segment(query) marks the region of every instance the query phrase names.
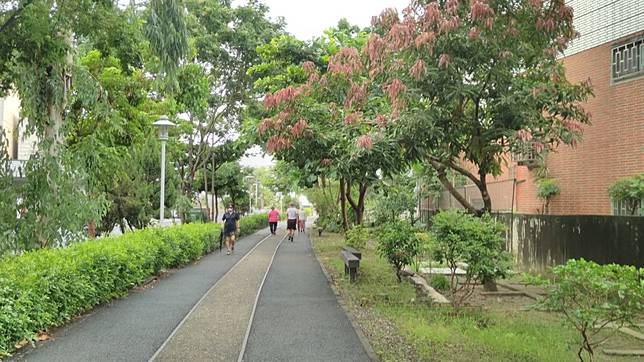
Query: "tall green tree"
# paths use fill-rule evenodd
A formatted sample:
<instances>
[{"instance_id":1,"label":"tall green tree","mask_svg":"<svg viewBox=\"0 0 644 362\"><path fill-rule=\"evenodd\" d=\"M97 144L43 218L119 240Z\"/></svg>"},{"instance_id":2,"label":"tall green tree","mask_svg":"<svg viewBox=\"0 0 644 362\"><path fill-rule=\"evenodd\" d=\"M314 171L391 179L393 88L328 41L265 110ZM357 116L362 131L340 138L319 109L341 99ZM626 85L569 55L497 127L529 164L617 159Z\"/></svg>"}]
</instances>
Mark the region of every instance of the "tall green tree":
<instances>
[{"instance_id":1,"label":"tall green tree","mask_svg":"<svg viewBox=\"0 0 644 362\"><path fill-rule=\"evenodd\" d=\"M373 23L373 29L366 46L369 58L369 69L373 75L387 79L383 84L396 84L396 97L391 97L394 114L400 114L399 126L409 157L432 164L443 184L466 209L474 213L490 212L493 207L487 187L488 176L500 174L505 155L511 152L545 152L561 144L574 146L581 138L583 126L589 123L589 116L581 104L592 94L589 82L574 84L566 79L564 66L557 58L577 34L572 25L572 8L562 0L545 1L522 0L478 0L467 2L448 0L444 1L416 1L404 10L402 18L392 9L385 10ZM484 205L479 209L467 201L446 178L448 168L461 174L478 187Z\"/></svg>"}]
</instances>

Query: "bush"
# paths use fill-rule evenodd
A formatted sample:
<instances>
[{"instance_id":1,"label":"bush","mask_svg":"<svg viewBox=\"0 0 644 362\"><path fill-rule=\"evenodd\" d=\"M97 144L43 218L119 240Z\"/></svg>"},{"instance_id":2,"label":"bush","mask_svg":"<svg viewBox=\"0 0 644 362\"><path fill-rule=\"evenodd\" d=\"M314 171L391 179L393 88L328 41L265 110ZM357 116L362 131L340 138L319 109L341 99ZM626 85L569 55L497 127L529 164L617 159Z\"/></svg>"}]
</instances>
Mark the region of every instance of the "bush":
<instances>
[{"instance_id":1,"label":"bush","mask_svg":"<svg viewBox=\"0 0 644 362\"><path fill-rule=\"evenodd\" d=\"M452 303L454 307L460 306L473 292L474 287L477 281L488 285L493 283L497 278L505 276L510 264L510 255L504 251L504 233L505 227L501 224L497 223L487 215L479 218L459 211L444 211L433 217L432 233L436 236L435 256L438 261L446 263L451 270L450 286L452 295ZM465 277L461 281L456 275L456 271L459 261L468 265Z\"/></svg>"},{"instance_id":2,"label":"bush","mask_svg":"<svg viewBox=\"0 0 644 362\"><path fill-rule=\"evenodd\" d=\"M380 253L394 268L399 282L401 281L401 277L400 273L404 266L412 264L419 251L419 241L415 229L406 222L398 221L385 224L381 227L378 233L378 240L379 242L378 249Z\"/></svg>"},{"instance_id":3,"label":"bush","mask_svg":"<svg viewBox=\"0 0 644 362\"><path fill-rule=\"evenodd\" d=\"M438 274L440 275L433 275L431 278L430 283L432 287L433 288L440 291L446 291L450 289L450 283L448 279L443 275Z\"/></svg>"},{"instance_id":4,"label":"bush","mask_svg":"<svg viewBox=\"0 0 644 362\"><path fill-rule=\"evenodd\" d=\"M644 216L644 205L641 205L642 200L644 200L644 173L620 179L610 186L608 190L609 194L613 200L624 203L626 206L630 215L636 216L639 214Z\"/></svg>"},{"instance_id":5,"label":"bush","mask_svg":"<svg viewBox=\"0 0 644 362\"><path fill-rule=\"evenodd\" d=\"M347 245L357 249L362 249L365 247L370 235L369 230L365 227L361 225L358 225L347 231L346 236L346 241Z\"/></svg>"},{"instance_id":6,"label":"bush","mask_svg":"<svg viewBox=\"0 0 644 362\"><path fill-rule=\"evenodd\" d=\"M268 226L268 219L266 214L261 213L259 214L253 214L241 217L240 222L240 236L248 235L253 233L257 230Z\"/></svg>"},{"instance_id":7,"label":"bush","mask_svg":"<svg viewBox=\"0 0 644 362\"><path fill-rule=\"evenodd\" d=\"M150 228L118 236L78 243L66 248L44 249L26 253L20 256L0 259L0 356L10 353L16 344L26 339L31 339L37 332L61 325L80 313L108 300L125 295L129 289L164 269L184 265L198 258L219 245L220 225L212 224L191 224L167 228ZM265 215L253 216L241 218L241 234L247 234L266 225Z\"/></svg>"},{"instance_id":8,"label":"bush","mask_svg":"<svg viewBox=\"0 0 644 362\"><path fill-rule=\"evenodd\" d=\"M565 321L571 325L581 334L582 342L578 352L579 359L583 361L583 351L587 352L589 359L593 360L593 348L602 343L607 338L598 338L598 332L612 322L617 328L627 324L632 324L635 318L644 311L644 269L638 269L633 266L625 266L613 264L605 265L599 265L593 262L581 260L569 260L566 264L554 267L555 282L549 289L547 297L537 305L541 308L561 313L565 316Z\"/></svg>"}]
</instances>

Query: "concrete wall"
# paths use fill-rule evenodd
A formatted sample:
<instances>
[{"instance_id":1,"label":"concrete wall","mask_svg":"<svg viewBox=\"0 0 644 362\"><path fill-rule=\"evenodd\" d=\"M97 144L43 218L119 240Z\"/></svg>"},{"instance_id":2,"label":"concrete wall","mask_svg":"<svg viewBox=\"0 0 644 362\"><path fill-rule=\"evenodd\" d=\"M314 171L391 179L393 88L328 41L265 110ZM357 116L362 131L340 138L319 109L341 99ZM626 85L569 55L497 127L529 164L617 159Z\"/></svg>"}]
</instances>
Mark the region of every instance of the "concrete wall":
<instances>
[{"instance_id":1,"label":"concrete wall","mask_svg":"<svg viewBox=\"0 0 644 362\"><path fill-rule=\"evenodd\" d=\"M515 264L518 270L543 272L572 258L583 258L597 262L601 264L614 263L633 265L644 268L644 218L638 217L622 217L591 215L569 216L509 214L498 214L497 218L508 226L507 237L507 247L514 257Z\"/></svg>"}]
</instances>

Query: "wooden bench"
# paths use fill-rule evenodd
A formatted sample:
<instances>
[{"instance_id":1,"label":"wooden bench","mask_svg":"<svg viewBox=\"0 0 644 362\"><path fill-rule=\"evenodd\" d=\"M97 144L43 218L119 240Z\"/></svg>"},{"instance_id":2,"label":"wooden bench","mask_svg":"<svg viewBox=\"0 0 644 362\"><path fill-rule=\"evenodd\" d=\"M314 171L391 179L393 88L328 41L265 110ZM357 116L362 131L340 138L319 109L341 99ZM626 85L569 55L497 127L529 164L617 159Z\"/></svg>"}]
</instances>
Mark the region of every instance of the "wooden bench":
<instances>
[{"instance_id":1,"label":"wooden bench","mask_svg":"<svg viewBox=\"0 0 644 362\"><path fill-rule=\"evenodd\" d=\"M350 282L355 282L357 273L359 266L361 258L361 253L355 249L351 247L345 246L341 252L345 266L345 275L349 274L350 278Z\"/></svg>"},{"instance_id":2,"label":"wooden bench","mask_svg":"<svg viewBox=\"0 0 644 362\"><path fill-rule=\"evenodd\" d=\"M361 259L361 252L354 248L350 246L343 246L343 251L346 251L352 254L358 258L360 261Z\"/></svg>"}]
</instances>

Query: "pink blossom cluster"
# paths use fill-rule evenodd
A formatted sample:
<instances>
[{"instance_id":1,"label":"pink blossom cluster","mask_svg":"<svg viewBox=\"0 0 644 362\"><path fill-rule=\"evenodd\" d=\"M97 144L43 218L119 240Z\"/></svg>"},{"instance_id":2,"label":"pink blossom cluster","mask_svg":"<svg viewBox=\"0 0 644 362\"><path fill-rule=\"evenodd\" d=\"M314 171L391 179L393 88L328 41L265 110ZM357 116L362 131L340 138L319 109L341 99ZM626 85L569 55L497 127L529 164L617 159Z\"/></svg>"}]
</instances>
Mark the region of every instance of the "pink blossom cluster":
<instances>
[{"instance_id":1,"label":"pink blossom cluster","mask_svg":"<svg viewBox=\"0 0 644 362\"><path fill-rule=\"evenodd\" d=\"M378 114L375 119L376 124L380 127L383 128L387 126L388 122L387 118L383 115L382 114Z\"/></svg>"},{"instance_id":2,"label":"pink blossom cluster","mask_svg":"<svg viewBox=\"0 0 644 362\"><path fill-rule=\"evenodd\" d=\"M305 86L299 86L297 87L289 86L279 90L271 94L271 93L266 94L264 100L264 104L265 108L270 109L275 108L279 106L284 103L288 103L292 102L302 94L305 89Z\"/></svg>"},{"instance_id":3,"label":"pink blossom cluster","mask_svg":"<svg viewBox=\"0 0 644 362\"><path fill-rule=\"evenodd\" d=\"M392 8L388 8L383 10L379 16L373 16L371 22L372 26L386 30L391 28L395 24L399 22L398 12Z\"/></svg>"},{"instance_id":4,"label":"pink blossom cluster","mask_svg":"<svg viewBox=\"0 0 644 362\"><path fill-rule=\"evenodd\" d=\"M288 121L292 114L292 109L286 109L273 116L275 117L263 119L257 126L257 130L260 135L264 134L267 130L271 129L280 130L284 124Z\"/></svg>"},{"instance_id":5,"label":"pink blossom cluster","mask_svg":"<svg viewBox=\"0 0 644 362\"><path fill-rule=\"evenodd\" d=\"M442 17L440 9L440 6L438 2L434 1L427 4L424 9L424 14L422 18L421 17L423 27L427 30L431 29L437 24L441 21Z\"/></svg>"},{"instance_id":6,"label":"pink blossom cluster","mask_svg":"<svg viewBox=\"0 0 644 362\"><path fill-rule=\"evenodd\" d=\"M468 33L468 38L471 40L475 40L479 38L481 33L480 29L476 27L472 27Z\"/></svg>"},{"instance_id":7,"label":"pink blossom cluster","mask_svg":"<svg viewBox=\"0 0 644 362\"><path fill-rule=\"evenodd\" d=\"M294 136L298 136L302 135L304 131L308 128L308 124L305 119L301 119L292 126L290 126L290 133Z\"/></svg>"},{"instance_id":8,"label":"pink blossom cluster","mask_svg":"<svg viewBox=\"0 0 644 362\"><path fill-rule=\"evenodd\" d=\"M445 3L445 7L447 11L447 13L453 16L456 16L458 13L459 4L459 0L449 0Z\"/></svg>"},{"instance_id":9,"label":"pink blossom cluster","mask_svg":"<svg viewBox=\"0 0 644 362\"><path fill-rule=\"evenodd\" d=\"M330 166L332 164L332 160L330 159L326 158L321 160L321 164L325 166Z\"/></svg>"},{"instance_id":10,"label":"pink blossom cluster","mask_svg":"<svg viewBox=\"0 0 644 362\"><path fill-rule=\"evenodd\" d=\"M542 8L543 4L543 0L530 0L530 5L533 9L538 10L539 10Z\"/></svg>"},{"instance_id":11,"label":"pink blossom cluster","mask_svg":"<svg viewBox=\"0 0 644 362\"><path fill-rule=\"evenodd\" d=\"M315 65L312 61L307 61L302 64L302 65L304 72L308 77L308 84L310 85L320 80L320 77Z\"/></svg>"},{"instance_id":12,"label":"pink blossom cluster","mask_svg":"<svg viewBox=\"0 0 644 362\"><path fill-rule=\"evenodd\" d=\"M345 117L344 122L345 125L354 125L359 123L361 118L362 118L362 112L352 112Z\"/></svg>"},{"instance_id":13,"label":"pink blossom cluster","mask_svg":"<svg viewBox=\"0 0 644 362\"><path fill-rule=\"evenodd\" d=\"M438 66L442 68L447 68L451 63L451 57L449 54L443 53L439 56Z\"/></svg>"},{"instance_id":14,"label":"pink blossom cluster","mask_svg":"<svg viewBox=\"0 0 644 362\"><path fill-rule=\"evenodd\" d=\"M423 60L419 58L411 68L410 70L410 74L416 81L420 80L421 77L427 73L427 66Z\"/></svg>"},{"instance_id":15,"label":"pink blossom cluster","mask_svg":"<svg viewBox=\"0 0 644 362\"><path fill-rule=\"evenodd\" d=\"M555 20L552 18L541 18L541 17L537 19L536 27L539 30L553 31L555 29L556 25Z\"/></svg>"},{"instance_id":16,"label":"pink blossom cluster","mask_svg":"<svg viewBox=\"0 0 644 362\"><path fill-rule=\"evenodd\" d=\"M351 81L351 86L349 90L345 99L344 106L346 108L351 108L355 105L361 104L365 101L367 93L367 88L368 84L366 82L362 83L358 83Z\"/></svg>"},{"instance_id":17,"label":"pink blossom cluster","mask_svg":"<svg viewBox=\"0 0 644 362\"><path fill-rule=\"evenodd\" d=\"M432 31L427 31L429 32L424 32L417 36L415 40L415 45L419 50L422 46L426 45L430 48L430 52L436 39L436 34Z\"/></svg>"},{"instance_id":18,"label":"pink blossom cluster","mask_svg":"<svg viewBox=\"0 0 644 362\"><path fill-rule=\"evenodd\" d=\"M532 139L532 135L530 131L523 129L519 129L516 134L517 138L523 141L528 141Z\"/></svg>"},{"instance_id":19,"label":"pink blossom cluster","mask_svg":"<svg viewBox=\"0 0 644 362\"><path fill-rule=\"evenodd\" d=\"M399 78L395 78L388 81L384 86L384 90L387 94L389 98L392 103L396 103L398 101L399 97L402 93L406 91L407 87Z\"/></svg>"},{"instance_id":20,"label":"pink blossom cluster","mask_svg":"<svg viewBox=\"0 0 644 362\"><path fill-rule=\"evenodd\" d=\"M458 16L454 16L449 19L443 19L440 24L439 31L440 34L444 34L458 28L461 24L461 20Z\"/></svg>"},{"instance_id":21,"label":"pink blossom cluster","mask_svg":"<svg viewBox=\"0 0 644 362\"><path fill-rule=\"evenodd\" d=\"M372 135L366 134L361 136L356 139L356 145L361 148L368 149L370 149L369 150L373 148L373 140L371 136Z\"/></svg>"},{"instance_id":22,"label":"pink blossom cluster","mask_svg":"<svg viewBox=\"0 0 644 362\"><path fill-rule=\"evenodd\" d=\"M278 136L280 135L276 136L273 136L268 139L267 144L267 151L272 154L273 153L283 150L288 149L292 144L292 140L284 136Z\"/></svg>"},{"instance_id":23,"label":"pink blossom cluster","mask_svg":"<svg viewBox=\"0 0 644 362\"><path fill-rule=\"evenodd\" d=\"M470 7L470 18L474 21L482 23L486 28L491 29L494 23L495 17L495 13L493 9L489 5L487 0L472 0Z\"/></svg>"},{"instance_id":24,"label":"pink blossom cluster","mask_svg":"<svg viewBox=\"0 0 644 362\"><path fill-rule=\"evenodd\" d=\"M369 37L365 45L365 53L367 54L372 65L381 63L384 55L385 55L385 50L387 46L386 41L378 34L372 33Z\"/></svg>"},{"instance_id":25,"label":"pink blossom cluster","mask_svg":"<svg viewBox=\"0 0 644 362\"><path fill-rule=\"evenodd\" d=\"M572 120L566 119L562 120L562 124L568 131L576 133L580 133L584 130L583 129L582 125L578 122Z\"/></svg>"},{"instance_id":26,"label":"pink blossom cluster","mask_svg":"<svg viewBox=\"0 0 644 362\"><path fill-rule=\"evenodd\" d=\"M409 47L414 41L414 23L410 21L407 21L403 23L397 23L392 26L388 34L388 39L390 46L393 50L400 50Z\"/></svg>"},{"instance_id":27,"label":"pink blossom cluster","mask_svg":"<svg viewBox=\"0 0 644 362\"><path fill-rule=\"evenodd\" d=\"M328 70L331 74L338 74L350 76L361 71L363 68L362 62L359 55L358 49L351 47L342 48L342 49L329 59Z\"/></svg>"}]
</instances>

